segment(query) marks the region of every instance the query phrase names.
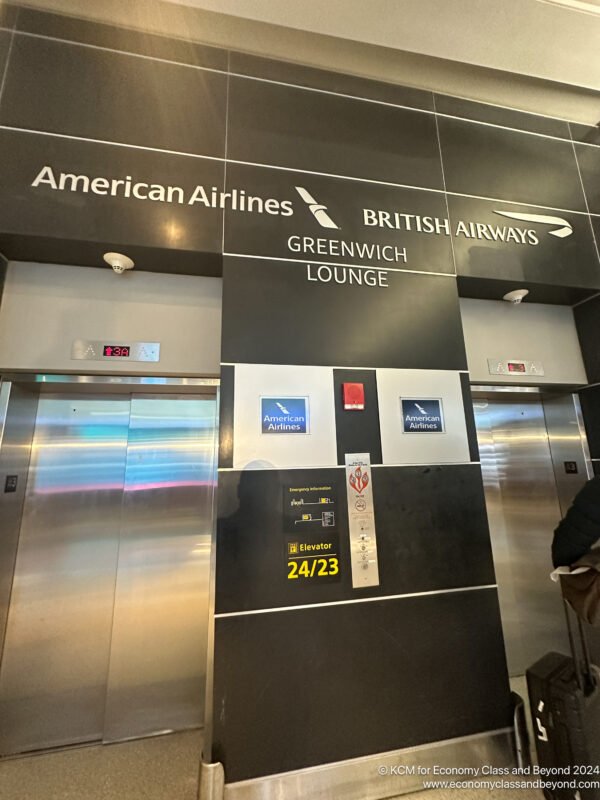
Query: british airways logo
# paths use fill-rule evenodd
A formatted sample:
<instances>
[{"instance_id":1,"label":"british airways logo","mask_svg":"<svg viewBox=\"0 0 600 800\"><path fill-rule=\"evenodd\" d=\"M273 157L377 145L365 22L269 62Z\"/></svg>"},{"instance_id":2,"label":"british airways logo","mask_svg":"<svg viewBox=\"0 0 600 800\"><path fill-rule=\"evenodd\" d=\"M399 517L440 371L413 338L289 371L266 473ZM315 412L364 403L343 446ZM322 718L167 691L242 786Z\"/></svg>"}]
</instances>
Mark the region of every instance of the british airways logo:
<instances>
[{"instance_id":1,"label":"british airways logo","mask_svg":"<svg viewBox=\"0 0 600 800\"><path fill-rule=\"evenodd\" d=\"M548 225L559 226L553 230L549 230L547 234L560 238L565 238L569 236L573 233L573 229L570 223L562 218L554 216L516 212L496 211L495 209L494 213L515 220Z\"/></svg>"}]
</instances>

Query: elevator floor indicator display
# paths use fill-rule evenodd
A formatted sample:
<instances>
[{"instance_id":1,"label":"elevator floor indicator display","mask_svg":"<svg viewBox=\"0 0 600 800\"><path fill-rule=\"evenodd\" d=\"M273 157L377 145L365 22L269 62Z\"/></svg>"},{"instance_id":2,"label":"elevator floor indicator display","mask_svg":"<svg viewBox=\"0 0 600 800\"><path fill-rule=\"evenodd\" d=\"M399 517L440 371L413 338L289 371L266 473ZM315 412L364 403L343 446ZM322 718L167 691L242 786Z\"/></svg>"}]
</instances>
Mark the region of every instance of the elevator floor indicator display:
<instances>
[{"instance_id":1,"label":"elevator floor indicator display","mask_svg":"<svg viewBox=\"0 0 600 800\"><path fill-rule=\"evenodd\" d=\"M444 433L444 424L442 404L441 399L425 399L401 398L401 409L403 420L403 433Z\"/></svg>"},{"instance_id":2,"label":"elevator floor indicator display","mask_svg":"<svg viewBox=\"0 0 600 800\"><path fill-rule=\"evenodd\" d=\"M261 397L261 434L309 434L309 413L307 397Z\"/></svg>"}]
</instances>

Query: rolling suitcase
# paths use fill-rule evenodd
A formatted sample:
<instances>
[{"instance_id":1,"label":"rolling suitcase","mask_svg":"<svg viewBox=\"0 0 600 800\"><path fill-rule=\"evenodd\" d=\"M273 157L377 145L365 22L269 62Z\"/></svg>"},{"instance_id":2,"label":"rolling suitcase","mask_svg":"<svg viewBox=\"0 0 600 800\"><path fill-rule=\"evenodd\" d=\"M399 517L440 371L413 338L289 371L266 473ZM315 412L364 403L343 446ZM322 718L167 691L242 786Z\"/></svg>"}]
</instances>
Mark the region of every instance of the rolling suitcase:
<instances>
[{"instance_id":1,"label":"rolling suitcase","mask_svg":"<svg viewBox=\"0 0 600 800\"><path fill-rule=\"evenodd\" d=\"M582 621L577 617L581 656L577 651L570 616L570 607L564 602L572 657L553 652L544 656L527 671L527 683L539 766L550 771L539 776L544 780L579 784L575 787L569 786L543 790L547 800L600 800L600 669L591 663ZM595 783L599 788L585 788L582 783Z\"/></svg>"}]
</instances>

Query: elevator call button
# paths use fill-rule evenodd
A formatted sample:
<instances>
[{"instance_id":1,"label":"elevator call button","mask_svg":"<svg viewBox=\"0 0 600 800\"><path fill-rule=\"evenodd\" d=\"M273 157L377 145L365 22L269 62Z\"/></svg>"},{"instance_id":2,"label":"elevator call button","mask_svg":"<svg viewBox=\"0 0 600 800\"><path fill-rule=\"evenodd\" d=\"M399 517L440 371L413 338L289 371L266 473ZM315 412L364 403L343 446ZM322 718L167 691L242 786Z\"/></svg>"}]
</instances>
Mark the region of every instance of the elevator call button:
<instances>
[{"instance_id":1,"label":"elevator call button","mask_svg":"<svg viewBox=\"0 0 600 800\"><path fill-rule=\"evenodd\" d=\"M13 493L17 491L18 479L18 475L7 475L5 479L5 484L4 493Z\"/></svg>"}]
</instances>

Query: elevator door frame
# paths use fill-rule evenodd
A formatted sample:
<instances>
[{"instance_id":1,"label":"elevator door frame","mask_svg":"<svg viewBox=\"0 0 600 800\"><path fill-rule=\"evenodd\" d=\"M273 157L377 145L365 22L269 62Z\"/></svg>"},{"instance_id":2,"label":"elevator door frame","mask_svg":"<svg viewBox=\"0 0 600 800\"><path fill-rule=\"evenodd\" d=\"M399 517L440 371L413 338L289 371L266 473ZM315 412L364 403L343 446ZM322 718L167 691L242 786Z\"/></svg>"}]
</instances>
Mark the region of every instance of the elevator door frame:
<instances>
[{"instance_id":1,"label":"elevator door frame","mask_svg":"<svg viewBox=\"0 0 600 800\"><path fill-rule=\"evenodd\" d=\"M548 451L540 463L540 489L542 493L545 479L553 497L548 496L548 504L557 503L551 522L546 519L548 530L548 580L546 585L535 581L531 584L532 598L542 589L546 598L543 604L556 622L551 649L568 651L558 588L550 582L549 574L551 570L550 547L554 527L565 513L578 490L594 474L578 396L571 387L491 386L472 385L473 406L483 400L498 404L507 403L515 406L535 403L541 414L545 437L537 443L537 450L532 451L531 458ZM501 605L504 609L503 622L507 644L513 642L512 652L508 654L512 674L519 675L529 664L526 652L521 653L522 613L528 614L523 587L512 573L510 551L522 549L521 535L516 540L514 526L505 515L499 468L502 464L502 447L494 443L493 430L502 432L503 428L494 428L492 417L486 418L486 411L481 413L485 424L477 427L482 470L486 492L486 500L492 543L495 554ZM576 460L580 469L577 474L565 474L566 460ZM492 447L488 464L482 446L482 441ZM513 452L508 439L505 456L518 457L518 450ZM532 576L539 572L540 564L536 561L533 565ZM523 650L535 649L535 644L530 642ZM552 589L556 589L556 599L552 597ZM506 488L511 496L510 481Z\"/></svg>"},{"instance_id":2,"label":"elevator door frame","mask_svg":"<svg viewBox=\"0 0 600 800\"><path fill-rule=\"evenodd\" d=\"M550 385L543 385L537 386L512 384L492 385L471 384L471 392L473 401L491 396L499 402L504 398L508 400L512 399L516 402L526 401L527 395L533 399L537 398L542 403L548 431L550 448L554 466L555 478L560 499L561 495L561 475L557 469L557 465L560 459L560 443L563 439L560 424L552 420L552 408L555 403L565 401L572 403L574 418L577 424L578 435L581 446L581 458L585 468L580 474L582 479L581 484L595 476L578 391L579 387L575 385L558 386ZM561 508L564 514L571 502L561 498Z\"/></svg>"},{"instance_id":3,"label":"elevator door frame","mask_svg":"<svg viewBox=\"0 0 600 800\"><path fill-rule=\"evenodd\" d=\"M10 461L2 460L2 444L11 445L13 450L18 449L22 454L30 444L25 459L25 476L28 472L31 441L22 443L17 449L9 438L6 424L12 398L23 391L34 401L27 406L27 415L32 418L31 434L33 433L39 396L49 394L93 395L100 398L104 395L135 397L168 395L213 396L216 402L215 425L215 473L218 466L218 439L220 379L209 377L170 377L113 375L78 375L55 373L32 374L28 373L7 373L0 376L0 471L10 471ZM212 528L210 532L210 550L208 583L208 625L204 724L211 719L213 668L214 624L215 545L216 535L216 485L212 497ZM0 662L3 654L5 627L0 613ZM0 597L0 611L5 600L8 609L12 587L10 585L7 598ZM20 521L16 528L16 543L20 532ZM0 526L3 520L0 510ZM15 565L13 561L12 568L13 575Z\"/></svg>"}]
</instances>

